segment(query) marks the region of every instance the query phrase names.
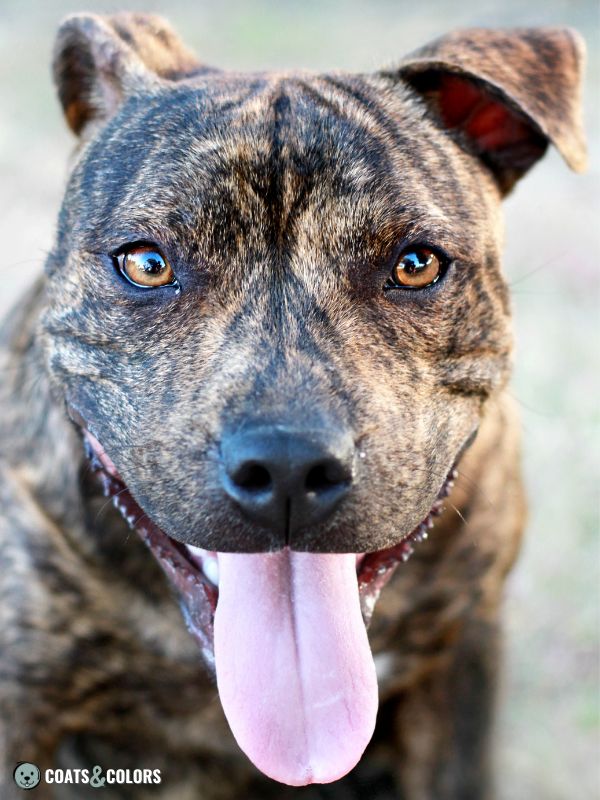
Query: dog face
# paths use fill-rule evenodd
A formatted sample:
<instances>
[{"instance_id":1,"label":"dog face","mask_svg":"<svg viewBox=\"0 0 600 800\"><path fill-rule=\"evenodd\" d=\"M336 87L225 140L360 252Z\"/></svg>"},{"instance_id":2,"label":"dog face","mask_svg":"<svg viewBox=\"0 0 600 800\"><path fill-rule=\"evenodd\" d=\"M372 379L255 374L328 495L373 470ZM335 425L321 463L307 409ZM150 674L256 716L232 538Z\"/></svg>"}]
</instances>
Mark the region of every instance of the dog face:
<instances>
[{"instance_id":1,"label":"dog face","mask_svg":"<svg viewBox=\"0 0 600 800\"><path fill-rule=\"evenodd\" d=\"M147 80L123 96L104 125L78 118L74 126L97 126L80 150L69 182L56 250L51 260L51 304L46 322L51 367L68 402L105 449L142 509L173 539L217 551L268 551L289 544L296 550L361 553L396 544L427 515L463 446L476 429L487 398L506 382L511 346L507 293L500 270L499 186L519 159L537 157L546 145L539 132L514 115L497 123L498 152L521 150L510 164L494 172L460 145L420 99L402 72L371 76L234 76L196 67L192 78ZM255 430L316 442L314 455L341 461L342 499L329 514L315 512L304 497L254 519L223 475L228 449L245 448L243 433ZM86 98L72 99L85 49L72 24L61 36L56 64L67 115ZM505 108L466 84L445 88L447 114L460 112L460 102L484 106L476 120ZM161 286L134 286L126 277L154 256L164 273ZM523 127L513 143L503 127ZM109 44L118 52L123 40L115 31ZM101 34L93 29L85 34L93 43Z\"/></svg>"},{"instance_id":2,"label":"dog face","mask_svg":"<svg viewBox=\"0 0 600 800\"><path fill-rule=\"evenodd\" d=\"M108 488L151 545L183 597L191 629L205 642L203 612L183 584L197 548L222 554L273 552L363 554L399 547L437 509L457 460L476 432L489 398L502 388L509 373L511 345L508 295L500 270L500 199L553 141L576 169L582 160L576 101L578 50L572 35L555 31L509 34L474 31L441 40L391 71L371 75L227 74L198 65L161 21L146 17L75 18L64 23L57 45L55 72L67 120L81 137L60 217L57 243L48 263L49 306L42 328L53 384L82 429ZM269 762L268 774L280 777L261 744L255 761ZM178 565L178 542L187 545L187 566ZM282 576L278 568L265 567L265 581ZM246 717L236 723L240 732L255 720ZM304 773L285 782L310 782ZM266 560L252 562L258 575Z\"/></svg>"},{"instance_id":3,"label":"dog face","mask_svg":"<svg viewBox=\"0 0 600 800\"><path fill-rule=\"evenodd\" d=\"M470 159L431 121L421 122L422 111L406 91L387 92L384 84L308 78L238 78L214 97L214 76L182 89L169 87L153 97L132 98L84 151L71 178L65 256L57 270L51 331L70 331L55 342L53 369L63 374L67 398L108 453L142 508L173 538L210 550L265 551L285 545L286 521L253 520L223 481L223 460L230 441L254 430L291 432L326 444L324 452L346 447L351 487L332 515L312 526L291 503L288 542L297 550L358 552L390 546L412 531L430 509L460 449L477 426L484 401L507 377L510 349L507 299L498 264L497 189L483 167L468 170ZM140 260L155 257L170 281L157 289L133 286L120 271L119 260L132 272ZM421 289L393 284L400 264L430 258L433 282ZM382 117L402 120L402 125L384 125L352 96L368 95ZM440 166L430 164L433 149Z\"/></svg>"}]
</instances>

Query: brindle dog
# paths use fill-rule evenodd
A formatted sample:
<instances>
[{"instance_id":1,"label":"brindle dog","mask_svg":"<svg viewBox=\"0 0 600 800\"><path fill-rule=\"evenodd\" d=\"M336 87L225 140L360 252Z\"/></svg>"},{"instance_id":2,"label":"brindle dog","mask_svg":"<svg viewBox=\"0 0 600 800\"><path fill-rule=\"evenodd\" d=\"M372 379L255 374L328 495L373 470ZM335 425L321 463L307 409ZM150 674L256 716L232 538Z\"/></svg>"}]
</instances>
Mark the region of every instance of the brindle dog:
<instances>
[{"instance_id":1,"label":"brindle dog","mask_svg":"<svg viewBox=\"0 0 600 800\"><path fill-rule=\"evenodd\" d=\"M59 30L53 69L66 119L79 138L46 274L10 316L2 331L0 689L1 797L19 796L11 774L20 760L46 767L161 768L161 785L39 785L36 797L175 798L390 798L452 800L490 797L489 741L499 650L499 615L503 582L517 554L524 516L516 417L504 393L511 362L510 307L500 267L502 198L552 143L576 171L585 163L578 97L583 44L574 32L556 29L466 30L443 37L389 69L372 74L226 73L200 64L162 20L143 15L69 17Z\"/></svg>"}]
</instances>

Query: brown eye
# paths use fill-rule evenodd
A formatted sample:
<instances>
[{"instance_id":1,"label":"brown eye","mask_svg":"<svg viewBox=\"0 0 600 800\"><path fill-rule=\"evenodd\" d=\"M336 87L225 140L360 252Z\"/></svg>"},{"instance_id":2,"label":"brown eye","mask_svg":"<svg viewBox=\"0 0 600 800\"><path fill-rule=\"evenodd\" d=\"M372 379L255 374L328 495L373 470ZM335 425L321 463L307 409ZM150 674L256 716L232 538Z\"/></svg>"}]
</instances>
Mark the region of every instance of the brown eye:
<instances>
[{"instance_id":1,"label":"brown eye","mask_svg":"<svg viewBox=\"0 0 600 800\"><path fill-rule=\"evenodd\" d=\"M138 245L121 253L117 258L121 273L134 285L146 288L152 288L176 284L177 282L171 266L156 246L148 245Z\"/></svg>"},{"instance_id":2,"label":"brown eye","mask_svg":"<svg viewBox=\"0 0 600 800\"><path fill-rule=\"evenodd\" d=\"M441 258L429 248L421 247L415 247L402 253L392 271L389 288L397 288L420 289L435 283L441 275L443 266Z\"/></svg>"}]
</instances>

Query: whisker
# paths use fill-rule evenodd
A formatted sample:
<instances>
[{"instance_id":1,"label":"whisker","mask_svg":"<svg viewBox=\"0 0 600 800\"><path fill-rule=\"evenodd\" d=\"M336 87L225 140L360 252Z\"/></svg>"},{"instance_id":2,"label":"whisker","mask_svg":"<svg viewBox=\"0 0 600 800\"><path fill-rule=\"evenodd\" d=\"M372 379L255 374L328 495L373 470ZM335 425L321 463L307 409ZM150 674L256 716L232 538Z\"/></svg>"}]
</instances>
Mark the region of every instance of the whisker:
<instances>
[{"instance_id":1,"label":"whisker","mask_svg":"<svg viewBox=\"0 0 600 800\"><path fill-rule=\"evenodd\" d=\"M456 513L465 525L466 526L470 526L470 524L461 512L453 503L448 501L448 502L450 506Z\"/></svg>"},{"instance_id":2,"label":"whisker","mask_svg":"<svg viewBox=\"0 0 600 800\"><path fill-rule=\"evenodd\" d=\"M25 265L32 264L38 264L42 266L49 255L49 251L41 250L42 255L8 263L9 264L3 264L1 268L7 270Z\"/></svg>"},{"instance_id":3,"label":"whisker","mask_svg":"<svg viewBox=\"0 0 600 800\"><path fill-rule=\"evenodd\" d=\"M559 415L553 412L542 411L531 406L517 396L514 392L507 388L507 393L522 407L526 410L541 416L552 419L553 418L557 418Z\"/></svg>"},{"instance_id":4,"label":"whisker","mask_svg":"<svg viewBox=\"0 0 600 800\"><path fill-rule=\"evenodd\" d=\"M94 525L97 524L101 515L105 510L113 501L113 499L117 497L123 493L127 491L127 487L124 487L123 489L111 496L105 501L97 513L94 520Z\"/></svg>"},{"instance_id":5,"label":"whisker","mask_svg":"<svg viewBox=\"0 0 600 800\"><path fill-rule=\"evenodd\" d=\"M528 279L542 270L562 259L567 255L567 250L556 254L542 263L540 265L521 276L514 281L508 283L508 285L511 289L515 286Z\"/></svg>"},{"instance_id":6,"label":"whisker","mask_svg":"<svg viewBox=\"0 0 600 800\"><path fill-rule=\"evenodd\" d=\"M144 519L148 518L146 513L143 513L139 518L135 519L133 523L132 524L132 529L137 525Z\"/></svg>"},{"instance_id":7,"label":"whisker","mask_svg":"<svg viewBox=\"0 0 600 800\"><path fill-rule=\"evenodd\" d=\"M480 485L477 480L464 471L464 469L459 465L458 469L459 477L464 478L467 483L481 495L491 509L494 510L497 508L497 505L491 501L487 493L483 491Z\"/></svg>"}]
</instances>

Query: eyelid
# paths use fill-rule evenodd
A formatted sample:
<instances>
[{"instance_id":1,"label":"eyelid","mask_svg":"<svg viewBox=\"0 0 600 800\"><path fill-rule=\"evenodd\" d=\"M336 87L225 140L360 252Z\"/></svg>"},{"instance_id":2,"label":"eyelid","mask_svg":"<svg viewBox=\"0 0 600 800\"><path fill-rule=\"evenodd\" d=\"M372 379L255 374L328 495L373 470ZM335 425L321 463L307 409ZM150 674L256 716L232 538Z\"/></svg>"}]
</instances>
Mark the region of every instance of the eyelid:
<instances>
[{"instance_id":1,"label":"eyelid","mask_svg":"<svg viewBox=\"0 0 600 800\"><path fill-rule=\"evenodd\" d=\"M443 247L437 244L433 244L428 240L419 240L421 239L403 243L397 249L392 260L392 266L398 263L401 258L408 253L417 250L430 250L439 258L442 263L450 263L453 259Z\"/></svg>"},{"instance_id":2,"label":"eyelid","mask_svg":"<svg viewBox=\"0 0 600 800\"><path fill-rule=\"evenodd\" d=\"M170 261L165 254L166 248L151 239L140 238L126 241L110 251L109 255L113 258L126 255L128 252L138 248L145 248L157 250L167 261Z\"/></svg>"}]
</instances>

